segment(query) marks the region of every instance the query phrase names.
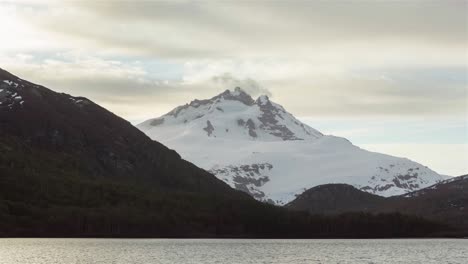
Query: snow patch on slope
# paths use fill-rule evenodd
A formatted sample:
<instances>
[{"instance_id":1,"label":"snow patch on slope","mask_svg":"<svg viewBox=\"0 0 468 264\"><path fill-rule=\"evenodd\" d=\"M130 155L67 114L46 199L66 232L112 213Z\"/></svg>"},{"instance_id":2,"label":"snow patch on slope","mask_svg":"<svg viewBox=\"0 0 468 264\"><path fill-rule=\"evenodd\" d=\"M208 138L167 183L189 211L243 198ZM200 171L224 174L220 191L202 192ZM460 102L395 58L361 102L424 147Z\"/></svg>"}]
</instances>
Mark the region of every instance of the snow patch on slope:
<instances>
[{"instance_id":1,"label":"snow patch on slope","mask_svg":"<svg viewBox=\"0 0 468 264\"><path fill-rule=\"evenodd\" d=\"M20 95L20 91L23 86L24 88L24 85L19 83L23 81L19 79L15 81L11 80L1 80L0 85L0 109L7 110L11 110L18 106L22 107L25 101L24 101L22 96Z\"/></svg>"}]
</instances>

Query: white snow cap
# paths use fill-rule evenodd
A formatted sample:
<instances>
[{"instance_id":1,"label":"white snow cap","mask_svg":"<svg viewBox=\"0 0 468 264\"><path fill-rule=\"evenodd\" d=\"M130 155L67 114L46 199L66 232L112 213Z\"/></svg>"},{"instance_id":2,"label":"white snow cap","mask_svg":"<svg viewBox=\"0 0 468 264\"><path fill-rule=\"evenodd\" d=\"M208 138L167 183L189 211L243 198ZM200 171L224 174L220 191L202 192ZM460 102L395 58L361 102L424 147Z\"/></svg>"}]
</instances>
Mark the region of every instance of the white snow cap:
<instances>
[{"instance_id":1,"label":"white snow cap","mask_svg":"<svg viewBox=\"0 0 468 264\"><path fill-rule=\"evenodd\" d=\"M195 135L228 139L239 139L255 141L274 141L297 140L314 140L322 136L320 132L302 123L280 106L271 102L266 95L260 96L256 101L240 87L236 87L233 91L227 90L220 94L209 99L199 100L194 100L188 104L177 107L169 113L158 118L149 120L137 126L142 130L147 131L157 127L156 132L160 133L162 129L176 129L169 136L180 134L191 135ZM209 129L211 133L207 133L207 122L211 124Z\"/></svg>"}]
</instances>

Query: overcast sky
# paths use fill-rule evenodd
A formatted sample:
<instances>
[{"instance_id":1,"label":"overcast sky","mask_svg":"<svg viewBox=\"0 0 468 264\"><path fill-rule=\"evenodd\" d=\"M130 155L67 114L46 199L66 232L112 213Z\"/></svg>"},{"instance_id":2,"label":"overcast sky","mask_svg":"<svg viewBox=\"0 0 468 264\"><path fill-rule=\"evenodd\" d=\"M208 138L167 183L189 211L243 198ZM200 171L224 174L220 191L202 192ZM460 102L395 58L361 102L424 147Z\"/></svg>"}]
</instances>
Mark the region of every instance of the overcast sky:
<instances>
[{"instance_id":1,"label":"overcast sky","mask_svg":"<svg viewBox=\"0 0 468 264\"><path fill-rule=\"evenodd\" d=\"M24 78L59 91L87 97L134 123L164 114L175 107L195 99L209 98L226 89L239 85L254 95L266 94L302 120L325 133L349 138L355 144L373 150L411 158L443 174L456 175L468 173L468 133L467 126L468 104L468 34L467 1L458 0L424 1L227 1L66 1L0 0L0 67Z\"/></svg>"}]
</instances>

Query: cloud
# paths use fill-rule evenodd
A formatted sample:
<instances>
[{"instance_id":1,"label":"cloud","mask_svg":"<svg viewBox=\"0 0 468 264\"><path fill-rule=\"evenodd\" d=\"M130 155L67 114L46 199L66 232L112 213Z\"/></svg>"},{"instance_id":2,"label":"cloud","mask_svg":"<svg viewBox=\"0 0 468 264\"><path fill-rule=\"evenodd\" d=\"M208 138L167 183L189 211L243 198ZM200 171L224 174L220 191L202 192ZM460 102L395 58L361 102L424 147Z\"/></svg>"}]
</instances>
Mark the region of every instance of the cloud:
<instances>
[{"instance_id":1,"label":"cloud","mask_svg":"<svg viewBox=\"0 0 468 264\"><path fill-rule=\"evenodd\" d=\"M462 1L436 1L389 2L335 1L322 2L292 1L285 3L276 1L222 2L205 2L189 3L184 1L168 2L143 2L137 5L130 1L117 4L106 2L94 2L86 1L78 6L92 14L97 14L112 21L117 20L135 23L152 23L159 29L160 24L169 25L177 37L178 33L197 33L217 41L222 41L226 37L236 44L246 41L241 47L261 45L266 49L270 46L278 46L295 42L304 45L310 44L310 41L327 43L368 39L378 40L403 39L419 43L427 41L447 44L460 45L461 41L466 40L466 28L464 10L467 4ZM179 36L187 38L192 36L185 34ZM221 43L214 42L214 47Z\"/></svg>"},{"instance_id":2,"label":"cloud","mask_svg":"<svg viewBox=\"0 0 468 264\"><path fill-rule=\"evenodd\" d=\"M10 26L0 28L0 35L7 36L0 44L0 59L3 67L57 90L87 96L130 118L148 113L156 115L195 98L208 98L227 88L240 85L253 94L274 94L274 99L296 115L307 116L437 116L466 115L467 80L466 47L468 36L465 11L467 6L465 1L418 1L405 2L383 1L294 1L196 2L179 1L165 2L141 1L137 3L126 1L115 3L104 1L1 1L0 6L0 24ZM138 111L131 111L129 104L138 104Z\"/></svg>"},{"instance_id":3,"label":"cloud","mask_svg":"<svg viewBox=\"0 0 468 264\"><path fill-rule=\"evenodd\" d=\"M43 5L39 8L18 5L15 10L16 16L27 22L39 31L55 34L62 45L95 48L106 48L103 52L183 59L204 58L266 58L270 57L295 58L315 58L319 56L335 60L352 58L356 50L362 55L374 49L380 56L389 53L402 55L400 59L416 56L423 59L420 53L433 54L436 50L439 58L443 57L448 60L457 59L452 54L464 50L467 39L467 29L465 11L468 4L464 1L452 1L418 1L406 2L384 1L367 2L357 1L290 1L286 3L278 1L214 2L207 1L197 2L175 1L171 2L159 1L141 1L136 4L132 1L120 1L116 3L105 1L76 1Z\"/></svg>"},{"instance_id":4,"label":"cloud","mask_svg":"<svg viewBox=\"0 0 468 264\"><path fill-rule=\"evenodd\" d=\"M298 60L251 60L247 61L231 60L203 60L186 63L184 67L184 80L194 83L204 81L215 75L218 82L226 71L230 74L225 78L231 82L230 86L236 86L231 79L244 80L252 79L266 87L269 93L275 94L274 99L295 114L301 116L399 116L435 116L466 115L467 81L467 66L447 66L443 65L435 66L426 65L422 66L409 65L366 66L361 64L357 67L345 65L315 65L312 61Z\"/></svg>"},{"instance_id":5,"label":"cloud","mask_svg":"<svg viewBox=\"0 0 468 264\"><path fill-rule=\"evenodd\" d=\"M232 89L239 86L253 95L264 94L272 94L253 79L237 79L227 73L219 76L207 79L199 79L195 81L181 79L161 78L159 68L165 66L165 64L155 66L155 62L148 64L139 61L129 62L112 59L106 59L73 53L61 53L40 58L30 54L19 53L13 56L0 57L1 67L20 77L41 85L45 86L58 92L62 92L77 96L84 96L104 106L127 119L141 121L167 112L175 107L186 103L196 98L200 99L209 98L227 89ZM167 76L172 76L171 70ZM156 69L156 74L151 72Z\"/></svg>"},{"instance_id":6,"label":"cloud","mask_svg":"<svg viewBox=\"0 0 468 264\"><path fill-rule=\"evenodd\" d=\"M79 56L75 57L69 54L62 54L45 58L38 58L29 54L17 54L16 56L4 57L0 56L1 67L20 77L57 91L71 94L75 96L84 96L106 107L125 118L132 119L145 118L156 113L170 109L186 99L185 93L192 88L176 80L159 79L151 74L137 62L127 63L120 61L87 56L83 57ZM192 96L194 94L186 93Z\"/></svg>"},{"instance_id":7,"label":"cloud","mask_svg":"<svg viewBox=\"0 0 468 264\"><path fill-rule=\"evenodd\" d=\"M294 61L283 61L282 63L258 62L241 63L229 61L207 61L203 63L189 63L180 69L181 78L176 79L161 75L161 69L167 68L165 63L160 64L149 64L143 61L127 61L95 57L66 53L42 58L29 54L20 53L14 56L0 58L3 67L20 76L58 91L88 97L129 119L142 119L160 115L177 106L195 99L209 98L227 89L233 89L238 85L255 97L261 94L274 95L273 100L281 104L295 115L320 117L347 116L373 117L378 116L419 117L430 118L440 116L466 116L467 102L467 93L466 67L455 68L449 67L425 68L413 67L353 70L344 68L337 71L331 71L326 68L309 70L307 64ZM173 77L173 70L169 70L168 76Z\"/></svg>"},{"instance_id":8,"label":"cloud","mask_svg":"<svg viewBox=\"0 0 468 264\"><path fill-rule=\"evenodd\" d=\"M67 92L75 93L79 92L100 97L111 97L119 94L123 96L135 93L145 93L149 91L151 86L155 84L150 82L146 75L145 70L137 66L124 64L115 60L106 60L98 58L90 57L69 58L65 55L61 55L42 59L35 59L33 55L27 54L18 54L12 58L3 58L2 62L5 67L14 73L25 75L32 80L54 89Z\"/></svg>"},{"instance_id":9,"label":"cloud","mask_svg":"<svg viewBox=\"0 0 468 264\"><path fill-rule=\"evenodd\" d=\"M282 81L270 82L264 82L274 93L277 98L282 98L285 107L300 116L370 116L396 116L403 117L408 116L428 118L440 116L467 116L467 82L461 77L461 71L457 76L461 79L456 82L432 78L420 79L413 81L407 79L420 73L421 69L415 69L407 68L404 75L395 74L388 70L382 71L388 74L380 78L361 76L356 76L351 72L344 72L340 75L310 75L305 78L286 79ZM446 71L443 67L438 71Z\"/></svg>"},{"instance_id":10,"label":"cloud","mask_svg":"<svg viewBox=\"0 0 468 264\"><path fill-rule=\"evenodd\" d=\"M235 87L239 87L241 88L252 96L267 95L271 97L272 93L267 89L262 87L258 82L250 78L244 79L240 79L234 78L230 73L226 73L224 74L219 76L215 76L211 78L216 84L220 84L224 87L230 87L230 89L234 89Z\"/></svg>"}]
</instances>

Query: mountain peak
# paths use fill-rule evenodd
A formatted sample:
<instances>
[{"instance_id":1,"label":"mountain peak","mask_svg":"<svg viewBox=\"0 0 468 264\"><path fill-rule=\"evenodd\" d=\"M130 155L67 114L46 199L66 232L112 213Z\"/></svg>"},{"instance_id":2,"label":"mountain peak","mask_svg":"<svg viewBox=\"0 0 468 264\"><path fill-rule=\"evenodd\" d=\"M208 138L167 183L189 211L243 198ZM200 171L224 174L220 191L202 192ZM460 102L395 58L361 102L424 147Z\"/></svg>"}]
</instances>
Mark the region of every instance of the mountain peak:
<instances>
[{"instance_id":1,"label":"mountain peak","mask_svg":"<svg viewBox=\"0 0 468 264\"><path fill-rule=\"evenodd\" d=\"M268 96L266 95L262 95L258 97L256 101L256 104L261 106L266 105L269 103L271 103Z\"/></svg>"},{"instance_id":2,"label":"mountain peak","mask_svg":"<svg viewBox=\"0 0 468 264\"><path fill-rule=\"evenodd\" d=\"M168 132L167 136L171 137L175 135L196 135L201 134L209 138L219 138L254 141L278 141L301 140L314 140L323 136L320 132L302 123L289 113L281 106L271 101L267 95L262 95L255 100L246 92L241 87L237 87L233 90L227 90L209 99L200 100L196 99L187 104L179 106L167 114L160 117L148 120L138 125L139 128L146 132L155 129L154 133L160 134Z\"/></svg>"},{"instance_id":3,"label":"mountain peak","mask_svg":"<svg viewBox=\"0 0 468 264\"><path fill-rule=\"evenodd\" d=\"M247 93L242 89L239 87L235 87L234 92L232 92L236 95L239 95L243 93L248 95L248 93Z\"/></svg>"},{"instance_id":4,"label":"mountain peak","mask_svg":"<svg viewBox=\"0 0 468 264\"><path fill-rule=\"evenodd\" d=\"M252 97L252 96L240 87L235 87L234 90L227 89L224 92L213 98L211 99L215 99L222 98L228 100L234 100L242 102L247 105L250 106L256 104L260 106L265 106L271 104L271 102L268 96L266 95L260 95L255 101Z\"/></svg>"},{"instance_id":5,"label":"mountain peak","mask_svg":"<svg viewBox=\"0 0 468 264\"><path fill-rule=\"evenodd\" d=\"M226 90L222 93L217 96L213 97L212 100L215 99L222 98L226 100L232 100L239 101L249 106L254 104L255 102L254 100L249 94L239 87L236 87L233 91L229 90L230 89Z\"/></svg>"}]
</instances>

